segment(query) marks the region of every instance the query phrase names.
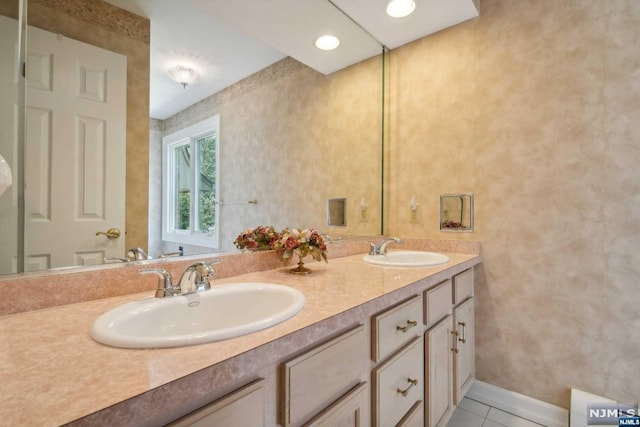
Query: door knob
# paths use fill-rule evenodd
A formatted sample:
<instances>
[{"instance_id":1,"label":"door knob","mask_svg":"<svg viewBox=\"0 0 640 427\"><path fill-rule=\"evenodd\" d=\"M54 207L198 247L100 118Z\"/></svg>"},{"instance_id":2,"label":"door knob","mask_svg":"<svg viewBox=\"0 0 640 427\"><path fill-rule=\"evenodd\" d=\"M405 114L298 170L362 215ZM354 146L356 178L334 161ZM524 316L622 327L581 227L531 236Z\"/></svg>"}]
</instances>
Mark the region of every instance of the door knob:
<instances>
[{"instance_id":1,"label":"door knob","mask_svg":"<svg viewBox=\"0 0 640 427\"><path fill-rule=\"evenodd\" d=\"M111 240L118 239L121 235L121 231L117 228L111 228L105 232L96 232L96 236L103 235L108 236L106 237Z\"/></svg>"}]
</instances>

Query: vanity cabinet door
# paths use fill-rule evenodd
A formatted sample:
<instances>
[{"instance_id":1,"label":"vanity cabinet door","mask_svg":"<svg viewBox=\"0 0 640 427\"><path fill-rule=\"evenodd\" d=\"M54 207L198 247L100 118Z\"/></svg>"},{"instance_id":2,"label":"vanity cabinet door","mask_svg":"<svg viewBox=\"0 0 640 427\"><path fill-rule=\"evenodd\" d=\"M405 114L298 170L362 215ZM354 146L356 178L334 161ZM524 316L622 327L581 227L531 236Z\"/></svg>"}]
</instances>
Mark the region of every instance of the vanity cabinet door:
<instances>
[{"instance_id":1,"label":"vanity cabinet door","mask_svg":"<svg viewBox=\"0 0 640 427\"><path fill-rule=\"evenodd\" d=\"M426 405L425 410L425 425L430 427L445 426L453 411L453 348L452 344L454 340L453 318L450 314L425 333L425 399Z\"/></svg>"},{"instance_id":2,"label":"vanity cabinet door","mask_svg":"<svg viewBox=\"0 0 640 427\"><path fill-rule=\"evenodd\" d=\"M204 407L178 420L170 425L172 427L188 427L231 426L264 427L266 415L266 400L264 380L258 380L238 390L227 395Z\"/></svg>"},{"instance_id":3,"label":"vanity cabinet door","mask_svg":"<svg viewBox=\"0 0 640 427\"><path fill-rule=\"evenodd\" d=\"M475 343L474 298L470 298L454 309L454 317L456 333L454 337L457 339L457 351L455 354L455 368L454 370L455 376L454 402L457 406L468 390L471 384L475 374L475 354L474 347Z\"/></svg>"}]
</instances>

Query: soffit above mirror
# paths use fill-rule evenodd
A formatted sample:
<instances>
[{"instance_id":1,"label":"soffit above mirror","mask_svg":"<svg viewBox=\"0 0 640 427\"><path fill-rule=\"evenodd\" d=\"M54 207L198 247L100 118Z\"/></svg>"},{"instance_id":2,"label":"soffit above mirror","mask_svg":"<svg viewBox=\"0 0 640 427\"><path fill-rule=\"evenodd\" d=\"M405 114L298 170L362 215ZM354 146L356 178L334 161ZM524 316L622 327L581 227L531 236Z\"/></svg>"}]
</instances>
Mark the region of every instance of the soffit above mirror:
<instances>
[{"instance_id":1,"label":"soffit above mirror","mask_svg":"<svg viewBox=\"0 0 640 427\"><path fill-rule=\"evenodd\" d=\"M479 16L479 8L474 0L415 0L416 6L412 14L402 18L391 18L386 13L386 6L390 0L330 0L335 4L387 48L393 49L413 41L468 20Z\"/></svg>"},{"instance_id":2,"label":"soffit above mirror","mask_svg":"<svg viewBox=\"0 0 640 427\"><path fill-rule=\"evenodd\" d=\"M192 4L229 25L285 53L312 68L326 75L381 53L381 45L392 49L478 16L478 8L474 0L416 0L415 12L405 18L393 18L387 15L386 8L389 0L236 0L232 2L201 0L187 0ZM327 52L317 49L314 45L316 38L330 33L340 38L340 45L337 49Z\"/></svg>"},{"instance_id":3,"label":"soffit above mirror","mask_svg":"<svg viewBox=\"0 0 640 427\"><path fill-rule=\"evenodd\" d=\"M382 47L376 40L356 25L327 0L237 0L231 1L187 0L206 14L214 16L227 24L272 47L324 74L329 74L338 70L372 57L381 53ZM316 48L314 44L317 38L329 34L336 36L340 41L339 48L326 52Z\"/></svg>"},{"instance_id":4,"label":"soffit above mirror","mask_svg":"<svg viewBox=\"0 0 640 427\"><path fill-rule=\"evenodd\" d=\"M392 49L459 23L478 16L478 8L473 0L416 0L416 8L412 14L403 18L390 18L385 11L388 0L254 0L214 1L206 0L106 0L111 4L151 20L150 117L164 119L272 64L287 55L324 74L329 74L379 54L383 45ZM198 88L183 88L169 77L168 70L175 66L192 67L199 75ZM335 34L340 40L340 47L332 51L321 51L314 46L315 39L324 34Z\"/></svg>"}]
</instances>

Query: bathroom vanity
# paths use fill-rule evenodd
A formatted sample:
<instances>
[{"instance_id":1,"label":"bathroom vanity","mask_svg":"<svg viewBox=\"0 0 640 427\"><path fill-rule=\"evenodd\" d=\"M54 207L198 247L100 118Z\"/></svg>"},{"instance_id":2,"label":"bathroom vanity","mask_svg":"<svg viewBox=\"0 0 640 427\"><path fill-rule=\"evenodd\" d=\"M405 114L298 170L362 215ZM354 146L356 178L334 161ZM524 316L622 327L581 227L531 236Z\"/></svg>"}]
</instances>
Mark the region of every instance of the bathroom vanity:
<instances>
[{"instance_id":1,"label":"bathroom vanity","mask_svg":"<svg viewBox=\"0 0 640 427\"><path fill-rule=\"evenodd\" d=\"M474 266L481 262L478 242L457 243L413 241L413 248L445 253L451 261L434 267L406 268L384 267L363 263L363 252L331 259L329 263L310 263L313 273L307 276L290 275L285 267L216 279L211 285L242 281L261 281L281 284L300 290L306 296L306 306L296 316L270 328L233 339L194 346L163 349L137 350L113 348L96 343L88 336L93 321L103 313L126 302L152 297L152 292L107 298L0 317L0 341L4 350L0 356L2 419L11 425L166 425L188 425L203 419L210 425L294 426L305 425L349 425L400 426L443 425L473 379L473 306Z\"/></svg>"}]
</instances>

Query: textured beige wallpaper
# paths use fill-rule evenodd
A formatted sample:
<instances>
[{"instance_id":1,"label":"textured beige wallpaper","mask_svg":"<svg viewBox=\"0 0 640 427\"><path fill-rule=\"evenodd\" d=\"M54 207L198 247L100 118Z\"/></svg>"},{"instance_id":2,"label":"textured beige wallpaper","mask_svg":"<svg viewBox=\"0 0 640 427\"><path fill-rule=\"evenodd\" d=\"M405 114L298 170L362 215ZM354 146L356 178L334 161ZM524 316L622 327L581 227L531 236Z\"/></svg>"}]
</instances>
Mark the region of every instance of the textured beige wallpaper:
<instances>
[{"instance_id":1,"label":"textured beige wallpaper","mask_svg":"<svg viewBox=\"0 0 640 427\"><path fill-rule=\"evenodd\" d=\"M221 245L224 250L234 249L232 243L238 234L248 227L268 224L280 229L284 227L316 228L332 235L374 235L380 233L380 189L382 89L381 58L375 58L326 76L313 70L290 58L285 58L260 72L164 121L164 135L220 113L220 200L228 202L258 200L258 205L230 204L221 207ZM326 208L327 198L347 198L347 227L327 227ZM358 205L363 195L368 201L367 215L362 216Z\"/></svg>"},{"instance_id":2,"label":"textured beige wallpaper","mask_svg":"<svg viewBox=\"0 0 640 427\"><path fill-rule=\"evenodd\" d=\"M115 7L101 0L30 0L28 8L28 24L53 32L127 56L127 152L126 175L127 179L126 210L126 247L147 246L148 218L148 169L149 110L150 25L149 20Z\"/></svg>"},{"instance_id":3,"label":"textured beige wallpaper","mask_svg":"<svg viewBox=\"0 0 640 427\"><path fill-rule=\"evenodd\" d=\"M390 191L389 230L392 234L482 240L485 261L477 276L477 376L480 380L568 408L570 386L624 401L637 401L640 391L637 375L640 368L640 281L640 2L632 0L534 0L530 1L482 0L480 18L391 51ZM474 192L476 228L473 234L440 233L438 229L439 193ZM420 206L415 221L410 217L409 200L414 193Z\"/></svg>"}]
</instances>

